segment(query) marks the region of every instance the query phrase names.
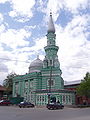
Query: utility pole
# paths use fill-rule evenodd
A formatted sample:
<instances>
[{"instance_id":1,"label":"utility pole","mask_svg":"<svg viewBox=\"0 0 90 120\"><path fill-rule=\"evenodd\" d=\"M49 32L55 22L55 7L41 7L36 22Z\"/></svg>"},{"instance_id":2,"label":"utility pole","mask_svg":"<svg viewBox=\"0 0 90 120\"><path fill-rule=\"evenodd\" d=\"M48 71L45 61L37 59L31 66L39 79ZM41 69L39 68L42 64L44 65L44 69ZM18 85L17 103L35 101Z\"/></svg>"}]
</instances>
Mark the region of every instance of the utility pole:
<instances>
[{"instance_id":1,"label":"utility pole","mask_svg":"<svg viewBox=\"0 0 90 120\"><path fill-rule=\"evenodd\" d=\"M50 78L49 83L49 87L48 100L48 105L50 103L50 99L51 91L51 87L52 83L51 85L52 81L52 65L50 65Z\"/></svg>"}]
</instances>

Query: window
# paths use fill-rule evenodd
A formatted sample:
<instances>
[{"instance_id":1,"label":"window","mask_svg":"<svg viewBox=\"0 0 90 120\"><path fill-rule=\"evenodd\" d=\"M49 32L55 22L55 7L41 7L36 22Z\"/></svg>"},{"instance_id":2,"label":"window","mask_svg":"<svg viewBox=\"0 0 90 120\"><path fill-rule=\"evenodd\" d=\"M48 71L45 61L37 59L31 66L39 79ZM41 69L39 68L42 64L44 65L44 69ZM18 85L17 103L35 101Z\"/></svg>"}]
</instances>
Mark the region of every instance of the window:
<instances>
[{"instance_id":1,"label":"window","mask_svg":"<svg viewBox=\"0 0 90 120\"><path fill-rule=\"evenodd\" d=\"M31 95L31 101L35 100L34 99L34 95L32 93Z\"/></svg>"},{"instance_id":2,"label":"window","mask_svg":"<svg viewBox=\"0 0 90 120\"><path fill-rule=\"evenodd\" d=\"M42 101L44 101L44 96L42 96Z\"/></svg>"},{"instance_id":3,"label":"window","mask_svg":"<svg viewBox=\"0 0 90 120\"><path fill-rule=\"evenodd\" d=\"M25 88L28 88L28 81L25 81Z\"/></svg>"},{"instance_id":4,"label":"window","mask_svg":"<svg viewBox=\"0 0 90 120\"><path fill-rule=\"evenodd\" d=\"M18 94L18 87L19 87L17 82L15 85L15 93Z\"/></svg>"},{"instance_id":5,"label":"window","mask_svg":"<svg viewBox=\"0 0 90 120\"><path fill-rule=\"evenodd\" d=\"M71 96L69 94L68 98L69 96L69 102L71 102Z\"/></svg>"},{"instance_id":6,"label":"window","mask_svg":"<svg viewBox=\"0 0 90 120\"><path fill-rule=\"evenodd\" d=\"M47 63L47 68L48 66L48 60L46 61Z\"/></svg>"},{"instance_id":7,"label":"window","mask_svg":"<svg viewBox=\"0 0 90 120\"><path fill-rule=\"evenodd\" d=\"M50 60L50 64L52 67L52 60Z\"/></svg>"},{"instance_id":8,"label":"window","mask_svg":"<svg viewBox=\"0 0 90 120\"><path fill-rule=\"evenodd\" d=\"M37 96L37 101L39 101L39 96Z\"/></svg>"},{"instance_id":9,"label":"window","mask_svg":"<svg viewBox=\"0 0 90 120\"><path fill-rule=\"evenodd\" d=\"M65 102L65 95L63 95L63 102Z\"/></svg>"},{"instance_id":10,"label":"window","mask_svg":"<svg viewBox=\"0 0 90 120\"><path fill-rule=\"evenodd\" d=\"M52 79L50 80L49 78L48 82L48 86L51 86L49 85L54 86L54 80Z\"/></svg>"},{"instance_id":11,"label":"window","mask_svg":"<svg viewBox=\"0 0 90 120\"><path fill-rule=\"evenodd\" d=\"M30 87L33 87L33 80L31 80L30 83Z\"/></svg>"},{"instance_id":12,"label":"window","mask_svg":"<svg viewBox=\"0 0 90 120\"><path fill-rule=\"evenodd\" d=\"M41 100L41 95L40 97L40 102Z\"/></svg>"}]
</instances>

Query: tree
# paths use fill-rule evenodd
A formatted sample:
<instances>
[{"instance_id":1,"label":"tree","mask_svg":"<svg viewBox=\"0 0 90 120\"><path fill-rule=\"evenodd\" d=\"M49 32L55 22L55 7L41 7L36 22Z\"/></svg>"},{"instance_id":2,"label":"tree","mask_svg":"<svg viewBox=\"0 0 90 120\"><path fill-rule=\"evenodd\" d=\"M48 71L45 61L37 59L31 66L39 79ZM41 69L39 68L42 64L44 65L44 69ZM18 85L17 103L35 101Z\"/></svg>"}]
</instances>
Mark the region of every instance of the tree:
<instances>
[{"instance_id":1,"label":"tree","mask_svg":"<svg viewBox=\"0 0 90 120\"><path fill-rule=\"evenodd\" d=\"M10 73L5 80L4 79L3 85L7 90L7 94L10 95L12 94L13 84L13 79L16 75L17 77L16 73Z\"/></svg>"},{"instance_id":2,"label":"tree","mask_svg":"<svg viewBox=\"0 0 90 120\"><path fill-rule=\"evenodd\" d=\"M80 96L85 96L86 98L90 98L90 73L88 72L87 72L84 78L77 89L77 94L82 95Z\"/></svg>"}]
</instances>

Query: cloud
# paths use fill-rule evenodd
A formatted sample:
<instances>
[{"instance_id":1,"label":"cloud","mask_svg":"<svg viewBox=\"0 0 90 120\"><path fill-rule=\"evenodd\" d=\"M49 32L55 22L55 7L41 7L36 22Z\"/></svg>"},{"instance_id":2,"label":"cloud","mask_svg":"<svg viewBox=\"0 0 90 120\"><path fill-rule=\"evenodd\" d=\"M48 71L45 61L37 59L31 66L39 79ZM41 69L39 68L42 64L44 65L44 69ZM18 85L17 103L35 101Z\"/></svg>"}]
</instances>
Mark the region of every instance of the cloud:
<instances>
[{"instance_id":1,"label":"cloud","mask_svg":"<svg viewBox=\"0 0 90 120\"><path fill-rule=\"evenodd\" d=\"M5 4L4 3L11 0L0 0L0 4L1 3Z\"/></svg>"},{"instance_id":2,"label":"cloud","mask_svg":"<svg viewBox=\"0 0 90 120\"><path fill-rule=\"evenodd\" d=\"M36 59L37 55L39 54L40 57L43 61L44 57L44 54L43 56L44 50L45 45L46 46L47 41L46 37L42 37L32 40L35 42L33 46L29 47L29 46L24 47L18 50L19 53L24 52L22 53L27 53L28 55L28 59L29 61L30 57L34 55L36 57L31 59L34 59L32 60ZM42 43L42 44L41 45L41 43ZM16 54L16 51L15 52ZM43 53L42 54L42 52L43 52Z\"/></svg>"},{"instance_id":3,"label":"cloud","mask_svg":"<svg viewBox=\"0 0 90 120\"><path fill-rule=\"evenodd\" d=\"M25 26L24 28L27 30L35 29L36 27L36 25L32 26Z\"/></svg>"},{"instance_id":4,"label":"cloud","mask_svg":"<svg viewBox=\"0 0 90 120\"><path fill-rule=\"evenodd\" d=\"M32 60L29 58L33 55L36 55L36 57L38 53L41 60L42 59L43 60L44 59L44 55L43 55L40 53L44 47L46 42L47 41L45 37L43 37L37 40L36 41L35 45L31 47L26 47L10 52L8 52L8 57L12 60L17 60L15 61L8 61L4 63L8 66L9 73L13 71L18 74L26 74L24 73L28 72L28 68L30 64L30 63L27 62L27 60L30 62L34 60L35 59L37 58L33 58L33 60ZM40 45L41 43L42 41L42 45Z\"/></svg>"},{"instance_id":5,"label":"cloud","mask_svg":"<svg viewBox=\"0 0 90 120\"><path fill-rule=\"evenodd\" d=\"M0 25L3 21L3 16L0 12Z\"/></svg>"},{"instance_id":6,"label":"cloud","mask_svg":"<svg viewBox=\"0 0 90 120\"><path fill-rule=\"evenodd\" d=\"M21 51L23 52L20 52L20 51L15 49L16 50L10 51L6 51L4 50L0 51L0 62L1 64L0 69L4 71L1 71L0 72L0 76L2 72L5 72L4 69L5 70L5 69L9 71L5 71L8 73L7 74L12 72L12 71L16 73L17 74L26 74L24 73L28 72L28 67L30 63L27 62L27 61L29 57L29 53ZM3 65L4 67L4 68L3 70Z\"/></svg>"},{"instance_id":7,"label":"cloud","mask_svg":"<svg viewBox=\"0 0 90 120\"><path fill-rule=\"evenodd\" d=\"M26 37L27 38L31 36L31 32L25 31L25 29L21 29L17 30L13 29L8 29L7 31L2 33L0 36L0 41L1 45L2 43L9 47L13 49L17 48L19 46L27 46L29 43L29 41L26 41ZM7 41L8 41L8 42L7 43Z\"/></svg>"},{"instance_id":8,"label":"cloud","mask_svg":"<svg viewBox=\"0 0 90 120\"><path fill-rule=\"evenodd\" d=\"M5 30L5 25L1 24L3 25L0 25L0 34L4 32Z\"/></svg>"},{"instance_id":9,"label":"cloud","mask_svg":"<svg viewBox=\"0 0 90 120\"><path fill-rule=\"evenodd\" d=\"M64 0L65 4L64 2L64 6L68 9L73 13L77 12L75 13L77 13L79 9L84 9L88 6L89 2L88 0L77 0L79 1L73 0L74 1L70 0Z\"/></svg>"},{"instance_id":10,"label":"cloud","mask_svg":"<svg viewBox=\"0 0 90 120\"><path fill-rule=\"evenodd\" d=\"M10 16L15 18L20 22L24 22L28 20L33 16L33 12L32 9L35 4L35 0L24 0L26 1L18 0L12 0L11 2L10 0L11 6L13 10L9 12L9 14ZM23 5L22 3L23 1ZM21 17L20 18L20 16L21 16Z\"/></svg>"},{"instance_id":11,"label":"cloud","mask_svg":"<svg viewBox=\"0 0 90 120\"><path fill-rule=\"evenodd\" d=\"M26 27L21 29L6 29L6 28L3 23L0 27L0 34L1 32L0 37L0 78L1 76L0 80L1 82L6 78L3 75L6 75L7 75L13 71L18 74L25 74L28 70L29 63L25 62L28 60L29 53L28 53L24 51L20 51L21 49L22 48L26 46L29 46L29 42L31 42L26 40L31 36L31 31L30 33L31 26L30 29ZM2 76L2 72L3 74Z\"/></svg>"},{"instance_id":12,"label":"cloud","mask_svg":"<svg viewBox=\"0 0 90 120\"><path fill-rule=\"evenodd\" d=\"M90 20L89 15L81 15L83 16L77 15L79 16L74 16L72 20L68 24L65 28L63 28L59 25L56 25L57 44L58 46L59 44L59 49L58 54L61 65L61 67L63 74L63 78L66 80L78 80L84 77L83 76L88 70L90 73L90 62L88 62L90 59L90 41L87 40L87 38L90 34L89 33L87 37L86 35L88 31L89 30L85 30L88 28L89 18Z\"/></svg>"},{"instance_id":13,"label":"cloud","mask_svg":"<svg viewBox=\"0 0 90 120\"><path fill-rule=\"evenodd\" d=\"M46 37L43 37L35 39L35 45L30 48L31 50L35 50L36 51L44 49L45 46L47 41ZM42 46L41 44L42 42Z\"/></svg>"},{"instance_id":14,"label":"cloud","mask_svg":"<svg viewBox=\"0 0 90 120\"><path fill-rule=\"evenodd\" d=\"M45 18L44 19L47 23L48 19L48 18L50 11L51 10L53 14L53 20L56 21L61 13L62 11L60 10L65 10L69 12L73 15L75 15L79 14L79 11L85 9L87 9L88 8L90 4L89 0L77 0L79 1L75 0L48 0L46 6L44 2L41 1L43 0L39 0L38 5L39 3L38 8L38 10L41 11L47 15L43 17Z\"/></svg>"},{"instance_id":15,"label":"cloud","mask_svg":"<svg viewBox=\"0 0 90 120\"><path fill-rule=\"evenodd\" d=\"M0 43L0 51L4 50L3 49L2 45Z\"/></svg>"},{"instance_id":16,"label":"cloud","mask_svg":"<svg viewBox=\"0 0 90 120\"><path fill-rule=\"evenodd\" d=\"M18 57L16 56L14 56L21 59L20 60L19 62L19 59L18 59L15 61L9 61L5 64L8 66L8 72L11 73L12 71L16 73L17 74L24 74L28 72L29 63L24 62L25 58L24 54L25 56L24 52L21 57L22 58L20 58L20 54L18 54ZM23 61L21 61L22 59L23 57Z\"/></svg>"},{"instance_id":17,"label":"cloud","mask_svg":"<svg viewBox=\"0 0 90 120\"><path fill-rule=\"evenodd\" d=\"M6 65L2 63L2 65L0 62L0 72L8 72L8 69Z\"/></svg>"},{"instance_id":18,"label":"cloud","mask_svg":"<svg viewBox=\"0 0 90 120\"><path fill-rule=\"evenodd\" d=\"M0 72L0 84L3 84L3 80L5 80L7 75L9 74L6 72Z\"/></svg>"}]
</instances>

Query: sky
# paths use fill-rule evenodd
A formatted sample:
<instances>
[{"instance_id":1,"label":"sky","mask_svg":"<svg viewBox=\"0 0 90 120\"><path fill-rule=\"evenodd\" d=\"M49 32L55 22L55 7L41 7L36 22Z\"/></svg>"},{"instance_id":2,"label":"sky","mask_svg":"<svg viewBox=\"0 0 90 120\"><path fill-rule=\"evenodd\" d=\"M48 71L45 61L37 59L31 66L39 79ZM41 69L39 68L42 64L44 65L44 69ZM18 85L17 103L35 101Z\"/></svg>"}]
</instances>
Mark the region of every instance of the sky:
<instances>
[{"instance_id":1,"label":"sky","mask_svg":"<svg viewBox=\"0 0 90 120\"><path fill-rule=\"evenodd\" d=\"M46 35L47 33L50 10L52 11L53 22L54 22L56 33L56 45L59 46L58 56L60 64L60 68L62 71L62 76L64 80L64 81L68 81L81 80L85 76L86 72L90 72L90 0L0 0L0 84L3 84L3 80L11 73L15 73L21 75L28 73L28 69L30 65L31 62L36 59L38 54L41 60L43 60L45 55L44 47L47 45L47 40Z\"/></svg>"}]
</instances>

